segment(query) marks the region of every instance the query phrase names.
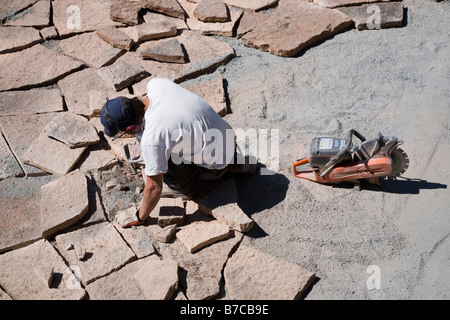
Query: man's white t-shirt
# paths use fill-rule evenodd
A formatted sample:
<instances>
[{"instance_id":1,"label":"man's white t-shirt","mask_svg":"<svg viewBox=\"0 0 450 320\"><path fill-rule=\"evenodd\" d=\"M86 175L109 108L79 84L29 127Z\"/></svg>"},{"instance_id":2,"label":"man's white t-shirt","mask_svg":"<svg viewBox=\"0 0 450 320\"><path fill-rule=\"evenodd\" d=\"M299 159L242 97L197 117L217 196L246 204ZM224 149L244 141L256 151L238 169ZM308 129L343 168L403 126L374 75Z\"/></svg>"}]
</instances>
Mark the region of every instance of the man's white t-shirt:
<instances>
[{"instance_id":1,"label":"man's white t-shirt","mask_svg":"<svg viewBox=\"0 0 450 320\"><path fill-rule=\"evenodd\" d=\"M148 177L168 172L169 157L176 165L182 162L195 164L210 169L222 169L233 161L235 149L235 136L234 132L227 122L222 119L203 99L171 81L167 79L151 79L147 86L147 95L150 100L150 104L144 116L144 130L140 136L140 144L145 166L145 173Z\"/></svg>"}]
</instances>

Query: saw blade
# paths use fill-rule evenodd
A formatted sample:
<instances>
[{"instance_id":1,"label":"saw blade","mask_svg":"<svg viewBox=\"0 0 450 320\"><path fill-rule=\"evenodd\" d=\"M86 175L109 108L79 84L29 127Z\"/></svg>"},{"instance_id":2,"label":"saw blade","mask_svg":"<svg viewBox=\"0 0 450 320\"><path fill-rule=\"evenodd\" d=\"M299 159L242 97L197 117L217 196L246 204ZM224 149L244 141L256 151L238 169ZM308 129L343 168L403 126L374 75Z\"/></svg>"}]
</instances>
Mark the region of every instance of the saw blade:
<instances>
[{"instance_id":1,"label":"saw blade","mask_svg":"<svg viewBox=\"0 0 450 320\"><path fill-rule=\"evenodd\" d=\"M407 155L402 149L397 147L392 150L390 155L391 155L392 160L393 164L392 165L392 169L391 173L386 177L390 179L394 179L396 178L402 174L408 169L409 165L409 159Z\"/></svg>"}]
</instances>

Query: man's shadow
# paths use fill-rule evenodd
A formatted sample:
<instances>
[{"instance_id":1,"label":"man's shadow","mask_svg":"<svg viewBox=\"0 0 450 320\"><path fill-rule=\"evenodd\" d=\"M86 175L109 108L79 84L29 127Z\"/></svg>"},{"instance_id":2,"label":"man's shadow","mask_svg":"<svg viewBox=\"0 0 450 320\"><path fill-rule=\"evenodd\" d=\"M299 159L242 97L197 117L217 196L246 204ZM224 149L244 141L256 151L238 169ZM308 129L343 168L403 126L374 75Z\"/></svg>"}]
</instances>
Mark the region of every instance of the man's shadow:
<instances>
[{"instance_id":1,"label":"man's shadow","mask_svg":"<svg viewBox=\"0 0 450 320\"><path fill-rule=\"evenodd\" d=\"M290 181L286 176L275 172L270 172L265 166L258 163L258 169L256 175L236 175L235 177L238 195L238 205L250 218L253 214L272 208L283 201L286 196ZM248 236L254 238L266 237L268 234L255 222L254 227L245 234Z\"/></svg>"},{"instance_id":2,"label":"man's shadow","mask_svg":"<svg viewBox=\"0 0 450 320\"><path fill-rule=\"evenodd\" d=\"M210 181L197 181L194 190L195 197L191 200L195 202L203 201L202 199L214 190L225 185L230 178L234 179L236 186L237 198L237 203L244 213L250 217L255 213L271 208L284 200L288 189L289 183L288 178L281 174L269 171L264 165L257 163L257 172L253 175L243 173L239 174L233 174L227 173L218 180ZM213 207L230 203L236 201L236 198L231 194L223 194L218 198L214 198L213 203L208 203ZM244 234L250 237L255 238L264 237L268 235L255 221L254 226ZM228 192L225 187L224 192Z\"/></svg>"}]
</instances>

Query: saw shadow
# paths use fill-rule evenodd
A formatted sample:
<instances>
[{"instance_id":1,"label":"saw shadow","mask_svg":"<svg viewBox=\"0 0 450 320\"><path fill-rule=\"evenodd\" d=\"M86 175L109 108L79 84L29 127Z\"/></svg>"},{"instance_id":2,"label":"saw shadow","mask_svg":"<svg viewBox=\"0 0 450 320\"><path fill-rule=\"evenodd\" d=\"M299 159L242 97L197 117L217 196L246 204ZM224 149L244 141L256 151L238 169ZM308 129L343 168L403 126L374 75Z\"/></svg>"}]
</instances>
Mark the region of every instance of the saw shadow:
<instances>
[{"instance_id":1,"label":"saw shadow","mask_svg":"<svg viewBox=\"0 0 450 320\"><path fill-rule=\"evenodd\" d=\"M430 182L424 179L414 178L399 177L395 179L380 179L380 184L373 184L364 179L360 181L361 185L361 190L367 190L377 192L383 192L397 194L419 194L421 190L447 189L447 185L436 182ZM350 189L354 187L354 183L346 182L341 184L335 185L330 185L334 188L345 188Z\"/></svg>"},{"instance_id":2,"label":"saw shadow","mask_svg":"<svg viewBox=\"0 0 450 320\"><path fill-rule=\"evenodd\" d=\"M421 190L447 189L447 185L436 182L430 182L426 180L415 178L411 178L399 177L396 179L385 179L380 181L380 186L374 185L379 188L374 188L373 191L381 191L390 193L401 194L419 194Z\"/></svg>"}]
</instances>

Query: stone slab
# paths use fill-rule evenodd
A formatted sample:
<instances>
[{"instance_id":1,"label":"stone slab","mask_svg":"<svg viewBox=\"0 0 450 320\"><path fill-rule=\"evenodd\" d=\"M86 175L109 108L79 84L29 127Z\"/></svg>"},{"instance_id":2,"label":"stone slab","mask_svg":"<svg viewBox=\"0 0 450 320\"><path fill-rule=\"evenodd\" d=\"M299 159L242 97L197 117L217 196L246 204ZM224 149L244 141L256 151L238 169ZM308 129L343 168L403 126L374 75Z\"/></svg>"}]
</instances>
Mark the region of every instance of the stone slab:
<instances>
[{"instance_id":1,"label":"stone slab","mask_svg":"<svg viewBox=\"0 0 450 320\"><path fill-rule=\"evenodd\" d=\"M198 78L192 80L186 81L181 84L184 88L198 95L210 105L220 116L224 117L227 113L227 108L225 92L223 82L223 78L219 72L215 72L214 74L202 76Z\"/></svg>"},{"instance_id":2,"label":"stone slab","mask_svg":"<svg viewBox=\"0 0 450 320\"><path fill-rule=\"evenodd\" d=\"M151 22L167 21L175 25L176 25L177 29L180 30L184 30L189 28L184 20L184 19L185 18L181 19L154 12L149 11L144 14L143 18L146 23Z\"/></svg>"},{"instance_id":3,"label":"stone slab","mask_svg":"<svg viewBox=\"0 0 450 320\"><path fill-rule=\"evenodd\" d=\"M173 259L177 261L180 267L185 271L180 276L180 284L185 290L187 298L191 300L196 300L211 299L217 296L220 291L220 285L222 281L222 270L230 254L236 247L242 239L243 235L237 232L231 232L230 238L215 243L195 253L191 253L187 251L185 246L177 239L172 243L167 244L163 243L160 244L160 251L164 259Z\"/></svg>"},{"instance_id":4,"label":"stone slab","mask_svg":"<svg viewBox=\"0 0 450 320\"><path fill-rule=\"evenodd\" d=\"M8 21L5 25L18 26L26 26L30 27L43 28L49 26L50 22L50 11L51 9L50 0L40 0L25 10L17 14Z\"/></svg>"},{"instance_id":5,"label":"stone slab","mask_svg":"<svg viewBox=\"0 0 450 320\"><path fill-rule=\"evenodd\" d=\"M227 225L234 230L241 232L247 232L253 227L254 221L245 214L240 208L237 203L237 191L234 179L229 179L218 186L198 202L199 209L204 213L215 217L219 221Z\"/></svg>"},{"instance_id":6,"label":"stone slab","mask_svg":"<svg viewBox=\"0 0 450 320\"><path fill-rule=\"evenodd\" d=\"M241 244L237 250L228 261L224 271L224 275L227 293L231 299L240 300L286 300L299 299L303 293L307 290L314 280L315 274L303 268L298 265L275 257L262 252L254 248Z\"/></svg>"},{"instance_id":7,"label":"stone slab","mask_svg":"<svg viewBox=\"0 0 450 320\"><path fill-rule=\"evenodd\" d=\"M32 46L43 41L40 35L38 30L28 27L6 27L0 26L0 54L2 54L21 50Z\"/></svg>"},{"instance_id":8,"label":"stone slab","mask_svg":"<svg viewBox=\"0 0 450 320\"><path fill-rule=\"evenodd\" d=\"M126 264L136 259L136 257L132 251L123 240L112 224L108 223L99 223L67 233L59 235L55 237L58 249L68 262L71 265L77 266L80 271L80 278L82 283L86 285L120 268ZM77 247L85 251L85 255L82 260L78 259L75 248ZM72 250L70 244L74 248Z\"/></svg>"},{"instance_id":9,"label":"stone slab","mask_svg":"<svg viewBox=\"0 0 450 320\"><path fill-rule=\"evenodd\" d=\"M372 29L382 29L394 27L403 27L404 9L402 2L394 2L390 3L386 2L387 3L367 4L359 6L343 7L339 7L338 10L344 13L350 17L355 23L355 27L359 30L363 30ZM374 11L370 9L375 5L380 11L380 18L379 25L375 25L376 21L370 17L374 16Z\"/></svg>"},{"instance_id":10,"label":"stone slab","mask_svg":"<svg viewBox=\"0 0 450 320\"><path fill-rule=\"evenodd\" d=\"M237 7L244 10L249 11L258 11L270 8L276 5L279 1L280 0L224 0L225 3L231 6Z\"/></svg>"},{"instance_id":11,"label":"stone slab","mask_svg":"<svg viewBox=\"0 0 450 320\"><path fill-rule=\"evenodd\" d=\"M43 237L48 237L53 234L68 227L81 219L89 211L89 203L87 179L84 174L77 170L66 175L41 187L41 201L40 205L41 211L41 229Z\"/></svg>"},{"instance_id":12,"label":"stone slab","mask_svg":"<svg viewBox=\"0 0 450 320\"><path fill-rule=\"evenodd\" d=\"M55 0L52 2L53 14L53 22L59 33L62 38L66 37L73 34L96 30L106 26L118 26L122 24L114 21L110 18L110 8L113 0L78 0L75 2L72 0Z\"/></svg>"},{"instance_id":13,"label":"stone slab","mask_svg":"<svg viewBox=\"0 0 450 320\"><path fill-rule=\"evenodd\" d=\"M213 72L218 66L225 63L234 56L234 50L229 44L213 38L205 36L193 31L184 30L181 35L175 37L184 47L190 60L184 64L171 64L150 60L143 60L136 51L127 53L119 59L133 64L137 64L143 66L145 70L151 73L153 77L158 77L167 78L178 83L182 82L189 79L195 78L201 75ZM144 80L134 86L136 94L145 94L145 87L148 80ZM164 40L155 40L159 42Z\"/></svg>"},{"instance_id":14,"label":"stone slab","mask_svg":"<svg viewBox=\"0 0 450 320\"><path fill-rule=\"evenodd\" d=\"M53 83L67 75L81 68L83 64L68 57L57 53L38 44L30 48L17 52L0 55L0 70L3 70L0 74L0 91L4 91L14 89L29 89L33 87L48 85Z\"/></svg>"},{"instance_id":15,"label":"stone slab","mask_svg":"<svg viewBox=\"0 0 450 320\"><path fill-rule=\"evenodd\" d=\"M108 150L102 149L96 146L90 146L83 154L77 164L75 168L79 168L81 172L85 172L93 170L105 170L110 168L119 163L118 159Z\"/></svg>"},{"instance_id":16,"label":"stone slab","mask_svg":"<svg viewBox=\"0 0 450 320\"><path fill-rule=\"evenodd\" d=\"M385 1L391 1L389 0L313 0L314 3L320 6L327 8L333 8L345 6L349 6L358 5L366 3L378 2Z\"/></svg>"},{"instance_id":17,"label":"stone slab","mask_svg":"<svg viewBox=\"0 0 450 320\"><path fill-rule=\"evenodd\" d=\"M84 147L99 143L100 139L94 126L88 122L88 120L82 116L69 112L61 112L56 115L47 125L44 129L44 132L50 137L64 143L71 148L75 148Z\"/></svg>"},{"instance_id":18,"label":"stone slab","mask_svg":"<svg viewBox=\"0 0 450 320\"><path fill-rule=\"evenodd\" d=\"M42 89L31 89L33 90L21 91L16 91L0 92L0 116L20 115L29 114L33 114L63 111L63 103L60 90L58 89L50 89L46 90Z\"/></svg>"},{"instance_id":19,"label":"stone slab","mask_svg":"<svg viewBox=\"0 0 450 320\"><path fill-rule=\"evenodd\" d=\"M37 167L54 175L62 176L70 172L80 158L87 147L71 148L65 144L51 138L44 132L42 132L31 145L22 157L23 162Z\"/></svg>"},{"instance_id":20,"label":"stone slab","mask_svg":"<svg viewBox=\"0 0 450 320\"><path fill-rule=\"evenodd\" d=\"M24 172L15 157L3 136L0 130L0 181L4 179L24 176Z\"/></svg>"},{"instance_id":21,"label":"stone slab","mask_svg":"<svg viewBox=\"0 0 450 320\"><path fill-rule=\"evenodd\" d=\"M96 35L113 46L123 50L130 51L135 42L130 38L127 34L112 26L104 27L96 31Z\"/></svg>"},{"instance_id":22,"label":"stone slab","mask_svg":"<svg viewBox=\"0 0 450 320\"><path fill-rule=\"evenodd\" d=\"M186 20L188 27L192 30L201 32L205 35L216 35L232 37L235 25L242 15L242 11L230 7L229 14L229 19L225 23L204 22L200 21L195 15L194 12L197 5L186 0L179 0L180 4L182 5L188 16Z\"/></svg>"},{"instance_id":23,"label":"stone slab","mask_svg":"<svg viewBox=\"0 0 450 320\"><path fill-rule=\"evenodd\" d=\"M175 36L177 33L177 29L176 25L168 21L159 21L157 22L150 22L142 24L135 26L137 37L137 42L141 42L158 39Z\"/></svg>"},{"instance_id":24,"label":"stone slab","mask_svg":"<svg viewBox=\"0 0 450 320\"><path fill-rule=\"evenodd\" d=\"M310 46L335 34L347 28L352 24L352 20L346 15L339 11L320 7L314 4L305 1L285 0L281 0L277 8L267 20L257 25L254 29L243 36L242 39L244 45L266 51L276 55L289 57L294 56Z\"/></svg>"},{"instance_id":25,"label":"stone slab","mask_svg":"<svg viewBox=\"0 0 450 320\"><path fill-rule=\"evenodd\" d=\"M129 263L119 270L114 272L87 285L86 290L89 294L89 298L92 300L145 300L146 298L143 292L135 278L135 274L139 271L141 267L145 265L150 261L155 261L160 259L155 255L154 255L134 261Z\"/></svg>"},{"instance_id":26,"label":"stone slab","mask_svg":"<svg viewBox=\"0 0 450 320\"><path fill-rule=\"evenodd\" d=\"M26 176L38 176L47 175L48 173L34 166L24 163L22 158L35 139L39 135L54 116L54 113L38 114L28 114L24 113L23 115L11 116L4 116L0 117L0 127L10 147L16 158L25 172Z\"/></svg>"},{"instance_id":27,"label":"stone slab","mask_svg":"<svg viewBox=\"0 0 450 320\"><path fill-rule=\"evenodd\" d=\"M134 278L141 290L145 298L149 300L166 300L170 299L178 288L178 264L176 261L168 259L160 260L162 259L156 258L148 259L145 264L141 266L134 276Z\"/></svg>"},{"instance_id":28,"label":"stone slab","mask_svg":"<svg viewBox=\"0 0 450 320\"><path fill-rule=\"evenodd\" d=\"M134 1L124 0L113 0L110 9L110 18L115 21L125 24L130 25L134 25L138 24L138 12L140 11L141 7L138 2Z\"/></svg>"},{"instance_id":29,"label":"stone slab","mask_svg":"<svg viewBox=\"0 0 450 320\"><path fill-rule=\"evenodd\" d=\"M176 233L176 237L184 244L188 251L192 253L197 251L211 244L221 240L229 237L230 230L228 226L218 221L213 221L209 222L195 222L181 228L181 230Z\"/></svg>"},{"instance_id":30,"label":"stone slab","mask_svg":"<svg viewBox=\"0 0 450 320\"><path fill-rule=\"evenodd\" d=\"M118 95L127 96L128 92L124 93L125 92L118 93L101 78L97 75L97 70L91 68L87 68L78 72L74 73L59 81L58 84L65 99L68 110L73 113L83 115L90 117L99 112L108 97L110 99L117 97ZM94 105L90 105L92 101ZM81 91L85 94L80 94Z\"/></svg>"},{"instance_id":31,"label":"stone slab","mask_svg":"<svg viewBox=\"0 0 450 320\"><path fill-rule=\"evenodd\" d=\"M142 6L160 13L173 17L180 19L184 19L185 15L183 8L182 8L177 0L140 0L139 2Z\"/></svg>"},{"instance_id":32,"label":"stone slab","mask_svg":"<svg viewBox=\"0 0 450 320\"><path fill-rule=\"evenodd\" d=\"M98 37L95 33L85 33L80 35L77 35L67 39L61 40L59 46L67 56L80 61L93 68L97 69L112 63L126 51L112 46Z\"/></svg>"},{"instance_id":33,"label":"stone slab","mask_svg":"<svg viewBox=\"0 0 450 320\"><path fill-rule=\"evenodd\" d=\"M40 207L41 187L57 178L54 176L46 176L44 177L22 178L7 179L0 182L0 200L2 211L0 215L0 252L16 249L27 245L35 241L41 237L40 224Z\"/></svg>"},{"instance_id":34,"label":"stone slab","mask_svg":"<svg viewBox=\"0 0 450 320\"><path fill-rule=\"evenodd\" d=\"M0 21L2 22L7 19L15 15L17 12L22 11L31 6L39 0L19 0L11 1L3 0L1 1L0 12Z\"/></svg>"},{"instance_id":35,"label":"stone slab","mask_svg":"<svg viewBox=\"0 0 450 320\"><path fill-rule=\"evenodd\" d=\"M54 39L59 37L59 35L55 27L53 26L49 26L51 27L46 27L40 30L40 34L43 39L46 40Z\"/></svg>"},{"instance_id":36,"label":"stone slab","mask_svg":"<svg viewBox=\"0 0 450 320\"><path fill-rule=\"evenodd\" d=\"M193 12L194 16L198 19L203 22L226 22L228 19L228 8L222 0L201 0L197 5Z\"/></svg>"},{"instance_id":37,"label":"stone slab","mask_svg":"<svg viewBox=\"0 0 450 320\"><path fill-rule=\"evenodd\" d=\"M40 240L28 246L0 255L0 284L13 299L22 300L81 300L85 295L85 291L80 285L73 273L66 265L63 260L49 242L45 240ZM52 268L54 275L50 287L46 284L33 272L33 268Z\"/></svg>"},{"instance_id":38,"label":"stone slab","mask_svg":"<svg viewBox=\"0 0 450 320\"><path fill-rule=\"evenodd\" d=\"M186 58L183 49L181 45L177 39L171 39L159 42L155 44L151 42L145 43L139 47L140 54L143 59L150 59L162 62L175 63L186 63Z\"/></svg>"},{"instance_id":39,"label":"stone slab","mask_svg":"<svg viewBox=\"0 0 450 320\"><path fill-rule=\"evenodd\" d=\"M144 70L145 69L141 66L130 64L123 61L117 61L109 66L98 69L97 73L109 86L113 88L117 91L120 91L124 89L135 82L138 82L150 75L150 73Z\"/></svg>"}]
</instances>

